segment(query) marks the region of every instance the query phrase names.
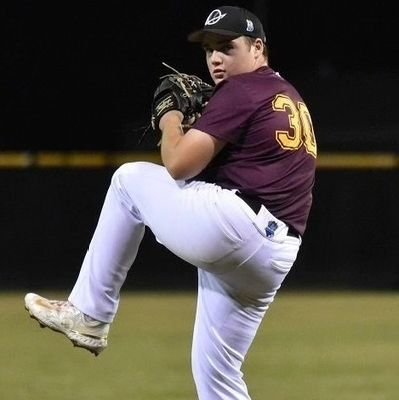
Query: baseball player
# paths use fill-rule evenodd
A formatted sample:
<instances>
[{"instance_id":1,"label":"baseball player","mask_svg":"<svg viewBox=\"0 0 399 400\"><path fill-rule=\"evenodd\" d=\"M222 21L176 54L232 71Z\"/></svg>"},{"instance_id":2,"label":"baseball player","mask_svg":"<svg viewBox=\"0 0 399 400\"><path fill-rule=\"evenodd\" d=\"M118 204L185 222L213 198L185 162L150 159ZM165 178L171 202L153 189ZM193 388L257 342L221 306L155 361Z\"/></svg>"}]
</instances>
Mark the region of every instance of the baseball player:
<instances>
[{"instance_id":1,"label":"baseball player","mask_svg":"<svg viewBox=\"0 0 399 400\"><path fill-rule=\"evenodd\" d=\"M179 257L198 268L198 297L192 344L192 370L199 400L246 400L250 398L242 373L243 362L264 316L296 259L305 230L312 201L317 148L310 113L304 101L292 85L270 67L264 30L258 18L243 8L224 6L212 11L207 17L203 28L190 34L187 40L202 45L210 75L215 85L214 91L202 114L188 131L182 130L182 123L186 116L178 101L155 99L155 109L163 111L154 116L153 125L162 133L161 150L163 166L145 162L126 163L117 169L112 178L95 231L83 262L80 273L67 301L50 300L29 292L25 297L25 307L40 323L64 334L76 345L98 354L107 346L107 337L118 307L120 291L129 270L134 263L146 226L152 230L158 241Z\"/></svg>"}]
</instances>

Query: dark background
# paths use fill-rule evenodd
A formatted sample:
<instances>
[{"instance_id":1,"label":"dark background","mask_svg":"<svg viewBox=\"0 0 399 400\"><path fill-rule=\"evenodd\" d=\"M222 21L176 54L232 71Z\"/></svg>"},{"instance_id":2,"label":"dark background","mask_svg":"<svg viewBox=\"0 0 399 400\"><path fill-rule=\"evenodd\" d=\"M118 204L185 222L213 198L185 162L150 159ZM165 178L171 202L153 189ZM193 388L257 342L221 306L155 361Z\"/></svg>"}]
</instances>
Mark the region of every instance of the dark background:
<instances>
[{"instance_id":1,"label":"dark background","mask_svg":"<svg viewBox=\"0 0 399 400\"><path fill-rule=\"evenodd\" d=\"M298 289L321 288L369 289L399 290L399 245L399 217L397 211L399 192L399 169L393 170L345 170L341 171L327 170L318 171L314 194L314 202L308 226L298 258L285 283L285 287ZM7 190L6 196L0 196L1 237L0 248L2 263L0 270L0 289L22 288L29 290L44 288L69 290L75 281L97 220L113 169L23 169L11 171L0 171L0 181ZM196 287L196 269L178 258L156 242L151 232L147 231L135 263L129 274L124 287L134 289L192 289Z\"/></svg>"},{"instance_id":2,"label":"dark background","mask_svg":"<svg viewBox=\"0 0 399 400\"><path fill-rule=\"evenodd\" d=\"M202 49L185 41L187 33L201 27L210 11L223 3L212 1L163 1L138 4L133 2L55 1L17 1L1 2L2 57L0 80L1 88L0 151L11 151L36 152L44 150L130 151L154 149L156 142L149 134L140 145L138 139L149 120L151 99L159 77L168 71L160 64L164 61L183 72L195 74L209 80ZM399 89L397 14L383 2L362 3L345 1L280 2L276 1L230 1L231 5L245 6L258 14L264 23L271 56L270 65L298 88L311 111L320 154L328 157L329 152L399 152L399 134L396 100ZM287 279L287 286L296 288L326 287L399 289L398 226L399 168L375 170L371 164L367 169L322 169L317 171L314 202L305 239L295 267ZM0 169L0 213L2 266L0 270L0 287L4 289L51 287L69 288L73 285L96 222L113 168L86 169L40 168ZM173 288L196 287L195 271L155 242L148 231L134 268L125 287L142 288L156 287Z\"/></svg>"},{"instance_id":3,"label":"dark background","mask_svg":"<svg viewBox=\"0 0 399 400\"><path fill-rule=\"evenodd\" d=\"M2 66L1 81L3 100L0 123L0 149L13 150L133 150L154 147L150 139L138 146L139 127L148 124L151 99L159 76L168 71L160 63L164 61L181 71L198 75L209 80L202 49L186 41L187 33L201 27L210 10L224 3L213 1L167 1L138 3L130 1L94 2L16 0L2 3ZM271 54L270 65L297 87L307 102L312 113L320 150L398 150L396 97L399 87L397 14L383 2L362 3L343 1L278 2L265 1L232 1L228 4L244 6L257 13L264 23Z\"/></svg>"}]
</instances>

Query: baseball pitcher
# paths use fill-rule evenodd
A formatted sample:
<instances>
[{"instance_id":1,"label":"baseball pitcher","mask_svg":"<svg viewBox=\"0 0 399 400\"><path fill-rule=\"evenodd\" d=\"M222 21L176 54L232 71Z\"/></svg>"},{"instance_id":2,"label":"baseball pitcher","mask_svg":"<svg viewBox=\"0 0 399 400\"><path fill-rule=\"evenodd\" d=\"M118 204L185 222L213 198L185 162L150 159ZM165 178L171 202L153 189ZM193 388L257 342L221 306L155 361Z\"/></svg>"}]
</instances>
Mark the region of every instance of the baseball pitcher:
<instances>
[{"instance_id":1,"label":"baseball pitcher","mask_svg":"<svg viewBox=\"0 0 399 400\"><path fill-rule=\"evenodd\" d=\"M151 129L159 138L163 165L141 162L127 163L118 168L113 175L96 228L76 282L67 300L50 300L33 293L25 295L25 307L40 324L62 333L76 345L98 354L107 347L110 328L118 309L121 288L138 252L146 227L152 230L158 241L177 256L198 268L198 297L192 344L192 370L199 400L249 400L250 396L242 372L242 366L260 324L296 259L305 231L312 201L317 150L316 141L309 109L297 90L270 66L266 37L260 20L251 12L240 7L222 6L210 12L202 29L189 34L188 40L201 45L213 85L208 84L194 75L184 74L176 70L163 77L155 91L152 107Z\"/></svg>"}]
</instances>

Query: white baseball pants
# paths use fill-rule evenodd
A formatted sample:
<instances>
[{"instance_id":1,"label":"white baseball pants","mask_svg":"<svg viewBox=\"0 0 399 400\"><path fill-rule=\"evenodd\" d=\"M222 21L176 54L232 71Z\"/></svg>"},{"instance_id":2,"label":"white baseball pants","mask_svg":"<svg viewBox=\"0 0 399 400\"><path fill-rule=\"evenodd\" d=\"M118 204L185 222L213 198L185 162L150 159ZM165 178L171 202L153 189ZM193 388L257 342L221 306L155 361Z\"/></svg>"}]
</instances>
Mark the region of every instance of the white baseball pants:
<instances>
[{"instance_id":1,"label":"white baseball pants","mask_svg":"<svg viewBox=\"0 0 399 400\"><path fill-rule=\"evenodd\" d=\"M295 260L302 240L287 235L287 226L272 215L263 206L257 216L248 205L231 191L210 183L174 181L163 166L146 162L125 163L114 174L104 202L97 226L82 265L81 270L69 299L79 310L100 321L112 322L118 308L120 291L136 256L147 225L159 242L180 258L198 267L198 298L192 348L192 369L199 400L246 400L250 399L241 369L244 359L264 316L276 293ZM265 228L272 219L279 226L272 237L266 237Z\"/></svg>"}]
</instances>

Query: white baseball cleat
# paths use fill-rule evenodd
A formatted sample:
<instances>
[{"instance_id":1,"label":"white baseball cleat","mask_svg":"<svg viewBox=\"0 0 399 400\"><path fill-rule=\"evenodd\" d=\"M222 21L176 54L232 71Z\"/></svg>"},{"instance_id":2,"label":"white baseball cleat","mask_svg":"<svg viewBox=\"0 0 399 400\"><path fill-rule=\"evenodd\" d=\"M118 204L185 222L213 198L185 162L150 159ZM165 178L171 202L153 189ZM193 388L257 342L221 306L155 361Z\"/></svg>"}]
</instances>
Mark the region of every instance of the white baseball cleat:
<instances>
[{"instance_id":1,"label":"white baseball cleat","mask_svg":"<svg viewBox=\"0 0 399 400\"><path fill-rule=\"evenodd\" d=\"M71 340L74 346L81 347L97 355L107 347L107 337L109 330L110 324L95 320L87 316L76 308L68 301L49 300L34 293L28 293L25 297L25 309L29 312L30 316L38 321L41 327L48 327L54 331L62 333Z\"/></svg>"}]
</instances>

